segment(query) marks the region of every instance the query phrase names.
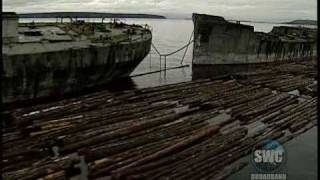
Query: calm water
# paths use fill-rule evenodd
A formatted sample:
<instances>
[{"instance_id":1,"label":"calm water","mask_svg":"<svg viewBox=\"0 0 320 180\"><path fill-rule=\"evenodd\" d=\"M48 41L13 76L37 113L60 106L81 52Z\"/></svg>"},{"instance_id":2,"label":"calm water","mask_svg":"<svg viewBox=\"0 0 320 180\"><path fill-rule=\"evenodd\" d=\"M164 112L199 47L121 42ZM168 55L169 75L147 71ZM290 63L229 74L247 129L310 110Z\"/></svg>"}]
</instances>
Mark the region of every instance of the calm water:
<instances>
[{"instance_id":1,"label":"calm water","mask_svg":"<svg viewBox=\"0 0 320 180\"><path fill-rule=\"evenodd\" d=\"M155 19L128 19L123 21L129 24L139 24L143 25L147 24L152 27L153 37L153 43L161 53L170 53L183 46L188 42L192 32L193 32L193 24L191 20ZM287 144L286 147L289 154L288 163L288 169L289 179L298 179L313 180L317 179L317 139L316 141L317 133L317 128L315 128ZM192 80L191 73L192 51L192 47L191 45L182 64L189 64L191 67L167 71L166 76L163 72L149 75L132 78L132 86L140 88L188 81ZM141 63L132 74L133 75L159 70L160 68L159 57L153 48L150 53ZM180 52L167 58L167 67L175 67L180 66L180 62L185 51ZM273 26L279 26L282 24L258 23L244 23L255 26L255 31L270 32ZM231 177L229 180L248 179L249 175L249 167ZM56 20L54 19L34 19L34 22L42 21L51 22ZM21 19L20 22L31 22L33 19ZM91 23L93 21L100 22L100 19L90 19Z\"/></svg>"}]
</instances>

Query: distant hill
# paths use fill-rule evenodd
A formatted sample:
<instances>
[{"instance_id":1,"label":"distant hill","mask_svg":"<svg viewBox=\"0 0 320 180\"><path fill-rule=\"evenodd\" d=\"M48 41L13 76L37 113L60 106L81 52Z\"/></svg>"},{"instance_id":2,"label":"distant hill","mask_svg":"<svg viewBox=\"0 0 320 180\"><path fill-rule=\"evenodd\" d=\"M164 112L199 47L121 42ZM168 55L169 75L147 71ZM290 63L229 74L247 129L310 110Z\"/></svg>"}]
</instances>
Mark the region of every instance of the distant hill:
<instances>
[{"instance_id":1,"label":"distant hill","mask_svg":"<svg viewBox=\"0 0 320 180\"><path fill-rule=\"evenodd\" d=\"M292 24L307 25L317 25L317 21L315 20L294 20L294 21L283 23L286 24Z\"/></svg>"},{"instance_id":2,"label":"distant hill","mask_svg":"<svg viewBox=\"0 0 320 180\"><path fill-rule=\"evenodd\" d=\"M48 13L30 13L18 14L19 18L57 18L61 17L66 18L70 17L85 18L99 18L103 17L108 18L143 18L162 19L166 19L166 17L165 16L146 14L136 14L116 13L103 13L85 12L52 12Z\"/></svg>"}]
</instances>

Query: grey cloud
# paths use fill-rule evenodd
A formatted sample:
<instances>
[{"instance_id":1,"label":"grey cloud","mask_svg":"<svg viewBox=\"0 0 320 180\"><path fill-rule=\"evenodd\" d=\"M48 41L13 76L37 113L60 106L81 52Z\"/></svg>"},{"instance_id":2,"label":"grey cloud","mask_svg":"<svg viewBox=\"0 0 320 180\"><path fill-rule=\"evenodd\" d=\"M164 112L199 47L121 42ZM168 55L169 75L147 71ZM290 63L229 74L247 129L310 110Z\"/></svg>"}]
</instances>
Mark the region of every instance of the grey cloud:
<instances>
[{"instance_id":1,"label":"grey cloud","mask_svg":"<svg viewBox=\"0 0 320 180\"><path fill-rule=\"evenodd\" d=\"M30 12L41 12L64 11L80 11L103 12L117 12L140 13L146 13L170 15L181 15L190 16L193 12L204 13L219 15L229 18L236 19L261 20L279 20L306 19L316 19L317 11L317 0L235 0L3 0L3 11Z\"/></svg>"}]
</instances>

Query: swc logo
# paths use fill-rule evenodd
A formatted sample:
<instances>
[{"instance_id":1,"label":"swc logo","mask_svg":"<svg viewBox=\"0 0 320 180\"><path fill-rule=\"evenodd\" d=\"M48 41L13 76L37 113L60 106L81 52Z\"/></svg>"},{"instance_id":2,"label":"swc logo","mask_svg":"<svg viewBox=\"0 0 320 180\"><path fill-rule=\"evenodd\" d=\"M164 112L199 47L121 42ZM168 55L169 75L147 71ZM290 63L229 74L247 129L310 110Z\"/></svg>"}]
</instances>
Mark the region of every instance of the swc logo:
<instances>
[{"instance_id":1,"label":"swc logo","mask_svg":"<svg viewBox=\"0 0 320 180\"><path fill-rule=\"evenodd\" d=\"M285 148L277 141L273 140L268 140L264 142L263 142L262 146L256 147L253 148L251 157L251 161L256 170L260 172L267 173L275 172L278 170L282 170L280 169L286 162L286 160L287 156Z\"/></svg>"},{"instance_id":2,"label":"swc logo","mask_svg":"<svg viewBox=\"0 0 320 180\"><path fill-rule=\"evenodd\" d=\"M255 150L254 153L254 161L257 163L281 163L283 160L284 151L274 150Z\"/></svg>"}]
</instances>

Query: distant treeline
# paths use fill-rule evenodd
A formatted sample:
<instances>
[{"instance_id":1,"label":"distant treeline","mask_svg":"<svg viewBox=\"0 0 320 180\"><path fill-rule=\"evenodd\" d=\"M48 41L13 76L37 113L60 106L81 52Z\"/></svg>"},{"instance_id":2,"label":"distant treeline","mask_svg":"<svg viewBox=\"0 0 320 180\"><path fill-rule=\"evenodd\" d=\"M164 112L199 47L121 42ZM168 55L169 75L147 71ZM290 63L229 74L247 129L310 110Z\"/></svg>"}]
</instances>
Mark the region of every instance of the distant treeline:
<instances>
[{"instance_id":1,"label":"distant treeline","mask_svg":"<svg viewBox=\"0 0 320 180\"><path fill-rule=\"evenodd\" d=\"M291 24L306 25L317 25L317 21L315 20L295 20L293 21L284 23L287 24Z\"/></svg>"},{"instance_id":2,"label":"distant treeline","mask_svg":"<svg viewBox=\"0 0 320 180\"><path fill-rule=\"evenodd\" d=\"M165 16L146 14L135 14L115 13L102 13L84 12L52 12L48 13L30 13L18 14L19 18L62 18L60 17L66 18L71 17L76 18L74 17L81 18L99 18L103 17L108 18L145 18L162 19L166 19L166 17Z\"/></svg>"}]
</instances>

